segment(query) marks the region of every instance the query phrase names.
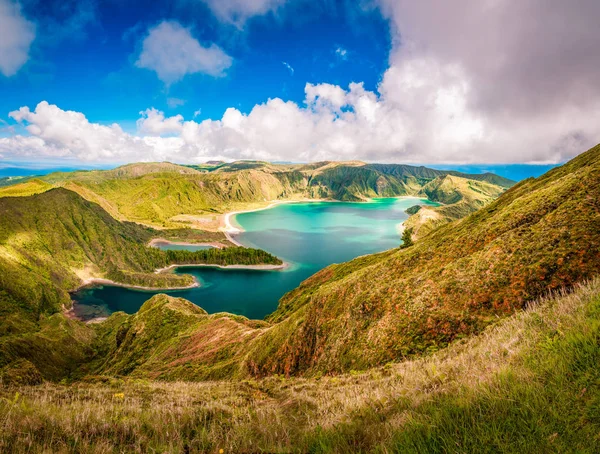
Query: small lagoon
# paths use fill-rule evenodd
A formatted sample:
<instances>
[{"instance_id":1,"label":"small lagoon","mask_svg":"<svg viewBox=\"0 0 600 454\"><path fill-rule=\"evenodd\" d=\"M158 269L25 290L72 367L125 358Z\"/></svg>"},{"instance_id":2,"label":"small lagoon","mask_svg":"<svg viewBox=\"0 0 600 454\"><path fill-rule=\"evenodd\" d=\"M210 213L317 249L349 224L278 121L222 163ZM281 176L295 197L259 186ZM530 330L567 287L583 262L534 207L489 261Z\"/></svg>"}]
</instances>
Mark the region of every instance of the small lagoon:
<instances>
[{"instance_id":1,"label":"small lagoon","mask_svg":"<svg viewBox=\"0 0 600 454\"><path fill-rule=\"evenodd\" d=\"M246 316L253 319L261 319L275 310L280 298L314 273L333 263L341 263L362 255L380 252L400 245L399 224L408 218L404 210L414 205L438 205L427 200L409 197L399 198L383 198L361 203L337 202L319 202L280 204L265 210L236 214L234 221L244 231L235 238L246 246L263 249L290 263L290 267L284 270L271 271L207 268L181 268L179 272L193 275L201 282L201 287L177 291L141 291L112 286L101 286L82 289L73 295L76 313L83 318L105 316L115 311L136 312L147 299L158 293L165 293L190 300L210 313L227 312ZM158 247L187 249L199 246L163 245Z\"/></svg>"},{"instance_id":2,"label":"small lagoon","mask_svg":"<svg viewBox=\"0 0 600 454\"><path fill-rule=\"evenodd\" d=\"M213 248L213 246L207 245L182 244L166 242L159 242L161 241L153 243L155 244L152 246L162 250L183 250L194 251L205 250Z\"/></svg>"}]
</instances>

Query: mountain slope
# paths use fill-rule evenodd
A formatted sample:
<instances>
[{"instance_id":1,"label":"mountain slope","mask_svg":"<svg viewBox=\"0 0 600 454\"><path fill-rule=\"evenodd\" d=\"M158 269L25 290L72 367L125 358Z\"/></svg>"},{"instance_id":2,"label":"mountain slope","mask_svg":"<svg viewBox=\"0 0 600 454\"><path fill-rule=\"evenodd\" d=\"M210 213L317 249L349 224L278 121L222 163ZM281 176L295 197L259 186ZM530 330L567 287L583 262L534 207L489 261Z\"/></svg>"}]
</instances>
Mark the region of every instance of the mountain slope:
<instances>
[{"instance_id":1,"label":"mountain slope","mask_svg":"<svg viewBox=\"0 0 600 454\"><path fill-rule=\"evenodd\" d=\"M134 377L175 380L182 379L198 380L228 378L245 375L243 368L243 358L249 342L261 333L269 324L262 321L251 321L244 317L226 313L207 314L204 310L184 299L171 297L166 295L156 295L143 304L138 312L130 316L123 314L113 314L106 323L111 331L103 334L102 345L108 339L108 350L95 372L107 375L130 375Z\"/></svg>"},{"instance_id":2,"label":"mountain slope","mask_svg":"<svg viewBox=\"0 0 600 454\"><path fill-rule=\"evenodd\" d=\"M438 177L424 185L420 194L444 204L438 207L423 206L403 224L405 228L411 228L415 237L420 237L443 224L463 218L495 200L505 190L501 187L484 181L463 178L456 176L449 175Z\"/></svg>"},{"instance_id":3,"label":"mountain slope","mask_svg":"<svg viewBox=\"0 0 600 454\"><path fill-rule=\"evenodd\" d=\"M23 179L18 179L19 183L14 185L0 185L0 197L23 196L28 196L47 191L52 188L51 184L36 178L26 178L24 182Z\"/></svg>"},{"instance_id":4,"label":"mountain slope","mask_svg":"<svg viewBox=\"0 0 600 454\"><path fill-rule=\"evenodd\" d=\"M125 269L134 272L152 272L155 252L143 246L151 236L151 231L136 225L119 223L98 206L65 189L54 189L32 197L0 198L0 288L18 300L30 303L34 312L55 311L63 304L71 301L66 291L79 286L84 270L101 273L113 268Z\"/></svg>"},{"instance_id":5,"label":"mountain slope","mask_svg":"<svg viewBox=\"0 0 600 454\"><path fill-rule=\"evenodd\" d=\"M0 370L0 412L3 416L3 429L0 433L1 452L61 452L74 445L79 452L234 452L434 452L567 452L596 453L600 428L600 377L598 340L600 336L600 282L596 279L588 285L576 287L574 294L558 296L539 302L490 328L486 332L427 357L357 373L315 379L272 377L260 380L216 381L200 383L139 380L90 375L71 385L47 383L40 386L15 386L29 377L32 385L40 381L20 363Z\"/></svg>"},{"instance_id":6,"label":"mountain slope","mask_svg":"<svg viewBox=\"0 0 600 454\"><path fill-rule=\"evenodd\" d=\"M571 285L596 274L600 268L600 145L537 179L527 180L510 189L494 202L463 220L441 227L409 248L359 258L347 263L326 268L283 297L277 310L268 320L276 325L256 341L248 358L248 368L255 375L305 373L311 371L335 372L364 368L443 347L455 339L478 332L501 316L513 313L549 290Z\"/></svg>"}]
</instances>

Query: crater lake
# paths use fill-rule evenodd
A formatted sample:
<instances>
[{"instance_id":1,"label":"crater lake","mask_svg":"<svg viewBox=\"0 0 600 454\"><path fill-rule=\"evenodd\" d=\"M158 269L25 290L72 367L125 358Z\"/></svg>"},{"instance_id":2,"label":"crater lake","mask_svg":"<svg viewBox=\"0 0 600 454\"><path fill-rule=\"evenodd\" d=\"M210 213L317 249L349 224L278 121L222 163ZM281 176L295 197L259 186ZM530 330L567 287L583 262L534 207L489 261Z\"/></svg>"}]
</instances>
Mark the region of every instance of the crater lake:
<instances>
[{"instance_id":1,"label":"crater lake","mask_svg":"<svg viewBox=\"0 0 600 454\"><path fill-rule=\"evenodd\" d=\"M276 309L279 299L287 292L295 288L304 280L330 264L345 262L362 255L384 251L400 245L400 224L409 217L404 210L415 205L439 205L424 199L409 197L395 198L380 198L365 202L331 202L283 203L263 210L240 213L233 217L233 222L243 231L234 238L245 246L263 249L277 256L290 265L284 270L259 270L188 267L177 269L177 273L191 274L199 281L200 287L182 290L141 291L117 286L103 285L83 288L72 294L75 314L83 320L106 316L115 311L123 311L130 314L136 312L144 302L156 294L163 293L187 299L201 307L209 313L228 312L254 319L262 319ZM175 245L176 250L187 246ZM192 251L198 247L188 246Z\"/></svg>"}]
</instances>

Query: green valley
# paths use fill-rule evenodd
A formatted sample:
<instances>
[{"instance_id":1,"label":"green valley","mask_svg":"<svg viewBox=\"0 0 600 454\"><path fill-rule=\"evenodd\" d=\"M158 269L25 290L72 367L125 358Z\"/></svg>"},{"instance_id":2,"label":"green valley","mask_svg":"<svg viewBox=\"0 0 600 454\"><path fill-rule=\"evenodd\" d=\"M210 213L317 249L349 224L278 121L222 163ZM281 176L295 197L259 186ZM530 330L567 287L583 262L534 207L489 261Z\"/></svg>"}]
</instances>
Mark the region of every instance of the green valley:
<instances>
[{"instance_id":1,"label":"green valley","mask_svg":"<svg viewBox=\"0 0 600 454\"><path fill-rule=\"evenodd\" d=\"M582 452L593 452L599 426L597 361L600 243L600 145L536 179L528 179L514 185L493 175L464 175L405 166L321 163L283 168L262 163L220 164L210 170L159 164L132 165L110 171L78 172L42 178L52 189L33 195L15 195L20 185L12 186L13 195L0 198L0 300L2 328L0 335L0 407L10 416L4 422L0 448L13 451L32 443L34 453L48 447L54 451L102 451L107 442L119 450L327 452L366 451L447 452L450 445L469 452L484 444L492 451L520 451L540 447L560 451L574 445ZM163 251L146 246L152 238L223 241L221 233L185 228L202 224L174 221L182 216L205 216L211 205L215 216L234 207L247 207L265 200L314 197L347 200L406 194L420 195L443 204L412 209L404 226L415 230L413 244L326 267L281 298L277 310L262 321L222 312L210 313L184 299L161 294L150 297L134 315L116 312L105 320L86 324L68 317L69 292L92 277L148 287L175 287L193 284L189 275L154 271L173 264L281 264L281 260L264 251L237 247L196 251ZM109 413L116 422L102 426ZM523 421L537 429L522 430ZM509 443L507 433L517 434Z\"/></svg>"}]
</instances>

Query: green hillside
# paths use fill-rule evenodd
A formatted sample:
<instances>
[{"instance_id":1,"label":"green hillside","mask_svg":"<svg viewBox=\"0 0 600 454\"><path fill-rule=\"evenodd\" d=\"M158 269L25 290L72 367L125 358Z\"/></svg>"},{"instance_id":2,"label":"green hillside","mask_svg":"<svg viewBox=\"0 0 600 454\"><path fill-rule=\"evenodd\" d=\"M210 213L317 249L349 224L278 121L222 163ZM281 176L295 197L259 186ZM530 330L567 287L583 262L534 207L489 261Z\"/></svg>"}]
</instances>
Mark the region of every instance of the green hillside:
<instances>
[{"instance_id":1,"label":"green hillside","mask_svg":"<svg viewBox=\"0 0 600 454\"><path fill-rule=\"evenodd\" d=\"M21 179L13 179L9 180L5 179L5 184L0 184L0 197L23 196L28 196L47 191L52 188L52 185L46 182L36 178L33 179L27 178ZM18 181L18 184L9 184L11 181Z\"/></svg>"},{"instance_id":2,"label":"green hillside","mask_svg":"<svg viewBox=\"0 0 600 454\"><path fill-rule=\"evenodd\" d=\"M248 343L261 334L262 330L269 326L266 322L249 320L245 317L222 313L208 315L204 310L184 299L170 297L166 295L156 295L144 303L138 312L130 317L118 313L112 315L106 323L107 330L99 341L107 350L94 372L106 375L129 375L136 377L170 380L184 379L197 381L207 379L229 378L245 375L242 359L246 352Z\"/></svg>"},{"instance_id":3,"label":"green hillside","mask_svg":"<svg viewBox=\"0 0 600 454\"><path fill-rule=\"evenodd\" d=\"M39 383L39 378L24 361L0 370L4 386L0 386L0 414L4 415L0 435L0 451L5 452L242 452L404 452L408 453L485 452L565 452L596 453L600 428L600 372L598 368L600 329L600 284L597 279L587 285L576 287L574 294L546 299L496 324L486 332L427 357L354 373L314 379L273 377L257 380L232 380L197 383L160 381L89 375L72 384ZM181 301L170 299L171 310L184 312L180 317L202 317L201 310L189 308Z\"/></svg>"},{"instance_id":4,"label":"green hillside","mask_svg":"<svg viewBox=\"0 0 600 454\"><path fill-rule=\"evenodd\" d=\"M404 224L405 228L411 228L415 237L421 237L438 227L444 224L463 218L495 200L505 190L500 186L483 181L449 175L438 177L425 184L421 190L421 195L444 204L438 207L423 206L418 212L413 214Z\"/></svg>"},{"instance_id":5,"label":"green hillside","mask_svg":"<svg viewBox=\"0 0 600 454\"><path fill-rule=\"evenodd\" d=\"M118 222L98 206L65 189L55 189L36 196L0 199L0 287L15 299L27 303L36 314L56 311L63 304L68 304L70 300L67 291L79 286L85 272L101 277L115 268L132 272L153 272L156 260L156 251L145 247L144 243L151 237L153 231L133 224Z\"/></svg>"},{"instance_id":6,"label":"green hillside","mask_svg":"<svg viewBox=\"0 0 600 454\"><path fill-rule=\"evenodd\" d=\"M280 264L279 260L264 252L243 248L213 249L191 253L186 251L163 251L145 246L150 239L159 235L173 237L169 232L159 232L137 224L118 222L99 206L66 189L59 188L30 197L0 198L0 289L14 299L27 305L34 314L57 312L61 306L70 304L69 291L79 286L83 280L90 278L109 278L118 282L151 287L174 287L192 284L190 276L167 273L154 273L155 269L176 263L253 264ZM173 235L181 236L183 232L175 231Z\"/></svg>"},{"instance_id":7,"label":"green hillside","mask_svg":"<svg viewBox=\"0 0 600 454\"><path fill-rule=\"evenodd\" d=\"M99 206L66 189L58 188L44 193L28 197L10 197L0 198L0 288L3 293L27 307L33 314L52 313L58 311L62 305L70 305L68 292L81 284L82 280L94 277L114 279L120 282L159 287L188 285L192 282L189 276L166 273L155 274L154 269L174 263L210 263L225 264L234 263L247 264L280 262L268 254L243 248L216 249L191 253L183 251L163 251L145 246L150 239L159 235L176 238L194 231L158 231L136 224L117 221Z\"/></svg>"},{"instance_id":8,"label":"green hillside","mask_svg":"<svg viewBox=\"0 0 600 454\"><path fill-rule=\"evenodd\" d=\"M71 306L70 292L90 278L106 278L120 283L158 288L187 286L194 283L192 276L167 272L155 273L155 269L174 264L281 264L280 260L263 251L238 247L197 251L162 251L146 246L148 240L158 235L157 231L131 223L120 223L100 207L65 189L57 188L36 196L0 199L0 367L18 358L26 358L39 368L44 378L60 378L68 374L91 353L89 344L94 336L93 331L76 322L65 318L62 312Z\"/></svg>"},{"instance_id":9,"label":"green hillside","mask_svg":"<svg viewBox=\"0 0 600 454\"><path fill-rule=\"evenodd\" d=\"M262 251L233 248L198 252L163 252L145 246L149 239L166 232L114 219L102 207L62 187L28 197L0 198L0 409L6 416L0 434L1 451L62 452L184 451L362 452L474 452L483 447L490 452L595 452L600 431L598 359L600 332L600 145L538 178L526 180L505 191L489 181L453 175L431 175L428 168L399 179L394 166L378 170L351 162L343 172L332 162L288 167L288 188L296 187L292 175L312 174L305 187L350 194L401 185L446 202L435 211L442 219L445 210L467 211L479 203L482 207L461 220L447 223L421 234L412 246L363 257L324 269L281 298L278 309L263 322L225 313L211 314L185 300L156 294L135 314L114 313L102 323L86 324L67 318L60 307L68 302L68 290L80 284L84 276L103 274L137 282L156 279L160 285L189 277L152 273L155 267L171 263L275 263L279 260ZM114 186L164 181L168 185L183 184L163 164L117 169L109 181L85 172L65 184ZM243 186L255 182L274 171L270 163L243 163L248 169L224 163L208 173L187 167L180 178L214 178L215 188L227 181ZM349 175L351 185L340 184Z\"/></svg>"}]
</instances>

